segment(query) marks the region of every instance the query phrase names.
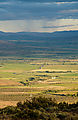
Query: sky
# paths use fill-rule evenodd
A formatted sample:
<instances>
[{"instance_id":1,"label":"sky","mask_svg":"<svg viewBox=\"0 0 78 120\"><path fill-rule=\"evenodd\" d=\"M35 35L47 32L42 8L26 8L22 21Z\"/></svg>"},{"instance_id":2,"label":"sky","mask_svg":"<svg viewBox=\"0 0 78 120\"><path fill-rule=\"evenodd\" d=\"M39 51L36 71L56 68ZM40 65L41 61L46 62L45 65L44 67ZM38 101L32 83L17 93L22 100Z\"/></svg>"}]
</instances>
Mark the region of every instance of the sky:
<instances>
[{"instance_id":1,"label":"sky","mask_svg":"<svg viewBox=\"0 0 78 120\"><path fill-rule=\"evenodd\" d=\"M69 2L61 2L58 0L55 1L59 1L57 2L54 1L56 0L4 0L0 0L0 31L7 32L40 32L50 32L61 31L78 30L78 2L76 1L73 2L70 0L67 1L71 1Z\"/></svg>"}]
</instances>

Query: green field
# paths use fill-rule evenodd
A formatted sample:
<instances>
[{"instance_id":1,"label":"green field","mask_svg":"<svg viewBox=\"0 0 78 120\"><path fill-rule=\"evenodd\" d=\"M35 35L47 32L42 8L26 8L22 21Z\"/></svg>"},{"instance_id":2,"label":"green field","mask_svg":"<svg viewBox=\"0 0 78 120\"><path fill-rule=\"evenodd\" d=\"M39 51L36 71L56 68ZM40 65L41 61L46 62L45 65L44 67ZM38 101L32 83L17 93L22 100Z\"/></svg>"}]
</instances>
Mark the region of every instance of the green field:
<instances>
[{"instance_id":1,"label":"green field","mask_svg":"<svg viewBox=\"0 0 78 120\"><path fill-rule=\"evenodd\" d=\"M78 101L78 59L50 59L46 58L42 59L38 58L17 58L19 59L7 58L6 57L1 59L0 60L0 107L4 107L8 105L17 105L15 104L19 101L23 101L27 98L30 98L34 96L38 96L40 95L55 98L57 102L65 101L69 103L73 103Z\"/></svg>"}]
</instances>

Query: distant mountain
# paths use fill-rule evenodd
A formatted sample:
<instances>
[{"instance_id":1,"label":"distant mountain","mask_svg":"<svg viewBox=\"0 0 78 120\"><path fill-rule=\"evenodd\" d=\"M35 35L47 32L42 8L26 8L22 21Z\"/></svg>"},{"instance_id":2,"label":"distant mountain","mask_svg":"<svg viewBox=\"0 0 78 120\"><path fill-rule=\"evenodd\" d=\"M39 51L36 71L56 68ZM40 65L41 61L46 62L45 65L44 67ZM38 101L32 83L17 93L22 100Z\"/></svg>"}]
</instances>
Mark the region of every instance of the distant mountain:
<instances>
[{"instance_id":1,"label":"distant mountain","mask_svg":"<svg viewBox=\"0 0 78 120\"><path fill-rule=\"evenodd\" d=\"M51 33L47 33L33 32L16 32L18 33L4 32L0 31L0 40L27 40L25 39L30 40L46 40L48 37L48 39L60 37L66 38L64 37L69 37L69 38L78 36L78 31L62 31Z\"/></svg>"},{"instance_id":2,"label":"distant mountain","mask_svg":"<svg viewBox=\"0 0 78 120\"><path fill-rule=\"evenodd\" d=\"M63 57L77 57L78 55L78 31L63 31L51 33L46 33L30 32L21 32L13 33L7 32L7 33L0 31L0 56L16 56L33 57L58 57L56 56Z\"/></svg>"}]
</instances>

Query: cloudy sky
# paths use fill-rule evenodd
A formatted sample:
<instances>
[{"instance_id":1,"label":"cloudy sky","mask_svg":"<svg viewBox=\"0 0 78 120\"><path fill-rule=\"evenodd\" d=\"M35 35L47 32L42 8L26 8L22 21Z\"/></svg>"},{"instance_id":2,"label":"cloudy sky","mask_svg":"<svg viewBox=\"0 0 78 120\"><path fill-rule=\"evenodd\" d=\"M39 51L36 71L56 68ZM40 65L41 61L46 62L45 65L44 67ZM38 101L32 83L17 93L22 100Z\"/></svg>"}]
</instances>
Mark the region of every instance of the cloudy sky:
<instances>
[{"instance_id":1,"label":"cloudy sky","mask_svg":"<svg viewBox=\"0 0 78 120\"><path fill-rule=\"evenodd\" d=\"M18 32L22 31L31 32L52 32L56 31L73 30L78 30L78 2L72 2L69 0L67 0L71 2L60 2L61 0L55 0L59 2L52 2L54 0L28 0L30 1L24 0L0 0L0 31L9 32Z\"/></svg>"}]
</instances>

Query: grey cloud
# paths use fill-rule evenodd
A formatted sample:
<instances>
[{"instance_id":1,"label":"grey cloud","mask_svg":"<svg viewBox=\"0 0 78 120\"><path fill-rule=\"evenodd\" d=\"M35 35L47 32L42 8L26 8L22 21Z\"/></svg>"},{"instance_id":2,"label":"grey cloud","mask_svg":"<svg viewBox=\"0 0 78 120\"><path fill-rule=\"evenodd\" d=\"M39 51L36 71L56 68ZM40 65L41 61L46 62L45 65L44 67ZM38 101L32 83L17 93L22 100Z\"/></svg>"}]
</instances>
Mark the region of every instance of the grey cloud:
<instances>
[{"instance_id":1,"label":"grey cloud","mask_svg":"<svg viewBox=\"0 0 78 120\"><path fill-rule=\"evenodd\" d=\"M44 26L41 28L55 28L66 27L71 27L76 25L63 25L65 26ZM78 25L77 23L76 26L77 25Z\"/></svg>"},{"instance_id":2,"label":"grey cloud","mask_svg":"<svg viewBox=\"0 0 78 120\"><path fill-rule=\"evenodd\" d=\"M10 1L8 2L12 1L16 1L27 2L31 2L29 3L34 2L38 2L42 3L49 2L77 2L78 0L0 0L0 2L6 2Z\"/></svg>"},{"instance_id":3,"label":"grey cloud","mask_svg":"<svg viewBox=\"0 0 78 120\"><path fill-rule=\"evenodd\" d=\"M18 0L14 1L16 0L5 0L5 4L3 4L1 2L0 6L0 20L18 20L33 19L54 19L65 18L69 18L71 16L74 20L74 18L78 18L78 11L77 13L78 8L78 4L77 2L75 3L70 4L72 3L59 4L54 2L55 3L50 2L52 3L48 2L50 3L45 2L43 3L35 2L29 3L31 2L26 2ZM71 12L66 13L62 12L65 10L69 10ZM73 10L76 9L76 13L74 10L73 14L70 10ZM0 0L0 2L3 1L1 0Z\"/></svg>"},{"instance_id":4,"label":"grey cloud","mask_svg":"<svg viewBox=\"0 0 78 120\"><path fill-rule=\"evenodd\" d=\"M78 0L18 0L18 1L31 2L70 2L75 1L73 2L77 1L78 1Z\"/></svg>"}]
</instances>

